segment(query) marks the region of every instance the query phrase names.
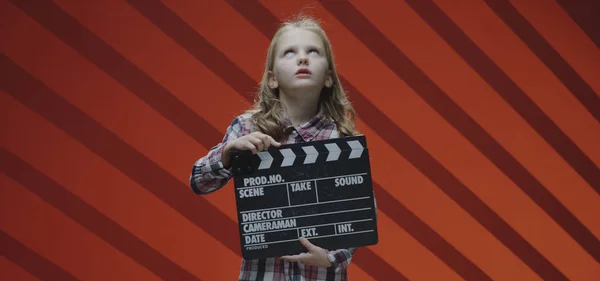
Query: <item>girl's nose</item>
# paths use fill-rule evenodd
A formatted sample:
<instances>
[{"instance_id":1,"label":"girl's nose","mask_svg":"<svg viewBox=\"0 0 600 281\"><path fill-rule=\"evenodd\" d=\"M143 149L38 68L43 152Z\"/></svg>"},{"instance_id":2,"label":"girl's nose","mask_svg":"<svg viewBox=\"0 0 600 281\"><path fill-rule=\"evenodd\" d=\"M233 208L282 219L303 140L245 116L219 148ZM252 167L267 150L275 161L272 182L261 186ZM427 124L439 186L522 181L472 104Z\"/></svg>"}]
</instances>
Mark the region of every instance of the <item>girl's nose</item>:
<instances>
[{"instance_id":1,"label":"girl's nose","mask_svg":"<svg viewBox=\"0 0 600 281\"><path fill-rule=\"evenodd\" d=\"M308 58L304 57L299 57L298 60L298 65L308 65Z\"/></svg>"}]
</instances>

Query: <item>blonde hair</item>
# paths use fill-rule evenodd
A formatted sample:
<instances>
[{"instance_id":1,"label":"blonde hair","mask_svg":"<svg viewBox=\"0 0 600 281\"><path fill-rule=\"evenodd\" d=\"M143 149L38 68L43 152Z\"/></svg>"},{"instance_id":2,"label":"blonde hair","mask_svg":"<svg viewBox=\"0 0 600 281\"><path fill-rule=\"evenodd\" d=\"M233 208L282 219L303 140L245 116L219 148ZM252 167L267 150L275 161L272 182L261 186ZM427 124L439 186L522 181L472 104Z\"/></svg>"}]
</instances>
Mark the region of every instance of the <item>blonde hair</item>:
<instances>
[{"instance_id":1,"label":"blonde hair","mask_svg":"<svg viewBox=\"0 0 600 281\"><path fill-rule=\"evenodd\" d=\"M273 89L268 86L268 74L273 68L278 40L283 33L293 28L301 28L315 33L322 39L329 68L333 83L332 87L324 87L321 92L319 102L319 111L322 111L324 117L336 123L339 132L341 136L351 136L359 134L355 128L356 112L347 98L339 79L333 60L333 55L330 42L325 33L317 21L311 18L304 16L299 16L292 21L284 22L275 34L268 49L264 73L261 81L259 90L253 108L247 112L252 113L252 123L255 128L279 141L285 138L289 132L284 131L284 123L281 117L281 112L285 109L279 98L279 94L278 89Z\"/></svg>"}]
</instances>

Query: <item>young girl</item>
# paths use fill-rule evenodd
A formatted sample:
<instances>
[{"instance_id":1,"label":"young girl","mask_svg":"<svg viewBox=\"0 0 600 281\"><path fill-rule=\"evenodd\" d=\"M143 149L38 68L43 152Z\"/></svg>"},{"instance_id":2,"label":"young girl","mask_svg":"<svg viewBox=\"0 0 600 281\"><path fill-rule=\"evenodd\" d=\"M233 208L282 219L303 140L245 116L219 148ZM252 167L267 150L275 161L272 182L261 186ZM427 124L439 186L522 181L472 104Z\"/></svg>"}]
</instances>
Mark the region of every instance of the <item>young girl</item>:
<instances>
[{"instance_id":1,"label":"young girl","mask_svg":"<svg viewBox=\"0 0 600 281\"><path fill-rule=\"evenodd\" d=\"M195 163L190 180L191 187L197 194L208 194L224 186L232 176L229 156L231 149L250 150L254 153L287 143L305 142L356 135L354 124L356 115L341 86L335 67L330 43L324 31L314 20L304 18L292 22L284 23L274 36L268 50L267 59L258 97L253 109L236 118L228 128L223 141L211 149L206 156L200 159ZM312 244L306 238L300 238L300 242L308 251L299 255L253 260L243 260L239 280L347 280L347 269L356 248L329 251Z\"/></svg>"}]
</instances>

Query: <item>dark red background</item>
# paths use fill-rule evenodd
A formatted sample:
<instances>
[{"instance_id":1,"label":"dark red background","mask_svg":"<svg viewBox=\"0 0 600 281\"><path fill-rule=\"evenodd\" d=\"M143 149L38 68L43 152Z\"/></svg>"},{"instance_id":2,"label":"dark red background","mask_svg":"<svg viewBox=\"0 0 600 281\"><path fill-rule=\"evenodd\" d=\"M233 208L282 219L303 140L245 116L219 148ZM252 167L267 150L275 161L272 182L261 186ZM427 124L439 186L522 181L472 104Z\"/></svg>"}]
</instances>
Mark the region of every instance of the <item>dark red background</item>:
<instances>
[{"instance_id":1,"label":"dark red background","mask_svg":"<svg viewBox=\"0 0 600 281\"><path fill-rule=\"evenodd\" d=\"M597 2L560 0L378 1L176 1L4 1L0 1L0 125L2 129L0 155L0 280L159 280L235 280L239 272L240 254L232 186L205 197L194 195L187 183L192 164L220 140L231 120L250 105L264 66L266 49L279 21L309 6L310 13L323 20L334 49L339 73L359 115L358 128L368 139L379 212L380 244L359 250L350 268L350 280L600 280L600 263L600 58Z\"/></svg>"}]
</instances>

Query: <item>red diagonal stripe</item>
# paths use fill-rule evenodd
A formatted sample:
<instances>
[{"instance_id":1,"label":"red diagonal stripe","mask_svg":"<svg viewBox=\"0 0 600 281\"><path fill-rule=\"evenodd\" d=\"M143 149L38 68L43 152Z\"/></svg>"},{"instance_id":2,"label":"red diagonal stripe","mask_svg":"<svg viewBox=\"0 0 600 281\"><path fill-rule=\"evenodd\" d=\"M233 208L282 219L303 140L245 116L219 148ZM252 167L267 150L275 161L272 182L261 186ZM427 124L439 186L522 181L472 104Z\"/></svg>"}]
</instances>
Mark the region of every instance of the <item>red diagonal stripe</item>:
<instances>
[{"instance_id":1,"label":"red diagonal stripe","mask_svg":"<svg viewBox=\"0 0 600 281\"><path fill-rule=\"evenodd\" d=\"M509 1L491 0L486 0L487 5L492 8L495 12L506 24L537 56L571 92L599 123L600 121L600 98L591 87L566 61L518 11ZM578 161L578 159L574 159L571 161ZM569 151L564 152L569 154Z\"/></svg>"},{"instance_id":2,"label":"red diagonal stripe","mask_svg":"<svg viewBox=\"0 0 600 281\"><path fill-rule=\"evenodd\" d=\"M353 258L352 262L355 263L365 270L373 279L378 280L390 280L406 281L410 280L394 269L388 262L384 260L375 253L367 248L359 248Z\"/></svg>"},{"instance_id":3,"label":"red diagonal stripe","mask_svg":"<svg viewBox=\"0 0 600 281\"><path fill-rule=\"evenodd\" d=\"M557 153L595 189L600 195L600 170L583 151L581 151L573 141L557 127L555 123L528 97L526 93L521 89L473 42L468 38L460 28L449 19L437 5L430 1L408 1L407 3L457 52L514 110L541 136L552 146Z\"/></svg>"},{"instance_id":4,"label":"red diagonal stripe","mask_svg":"<svg viewBox=\"0 0 600 281\"><path fill-rule=\"evenodd\" d=\"M108 243L160 277L167 280L199 280L199 279L169 259L109 218L39 171L15 155L0 147L0 156L3 160L1 168L3 172L35 194Z\"/></svg>"},{"instance_id":5,"label":"red diagonal stripe","mask_svg":"<svg viewBox=\"0 0 600 281\"><path fill-rule=\"evenodd\" d=\"M0 277L1 277L7 280L31 281L40 281L40 279L31 274L24 269L18 265L10 261L3 256L0 249L0 273L1 271Z\"/></svg>"},{"instance_id":6,"label":"red diagonal stripe","mask_svg":"<svg viewBox=\"0 0 600 281\"><path fill-rule=\"evenodd\" d=\"M120 83L166 118L170 120L177 126L205 147L212 147L214 143L219 142L221 138L210 138L216 136L220 135L219 131L211 127L209 123L149 76L112 48L99 37L87 29L75 19L55 4L50 1L12 0L14 4L71 47Z\"/></svg>"},{"instance_id":7,"label":"red diagonal stripe","mask_svg":"<svg viewBox=\"0 0 600 281\"><path fill-rule=\"evenodd\" d=\"M114 134L36 80L23 70L18 68L24 79L32 82L14 85L15 98L34 110L76 139L180 213L239 256L240 249L237 225L222 212L205 199L201 197L190 196L189 187ZM221 139L220 132L178 100L174 96L94 34L52 2L46 1L12 1L21 9L39 23L82 55L95 64L147 103L153 106L156 110L205 147L210 148ZM15 95L21 92L26 92L56 104L54 108L44 106L34 99L24 99L25 95ZM7 67L19 67L5 57ZM14 82L6 76L2 76L10 82ZM62 118L68 114L71 118Z\"/></svg>"},{"instance_id":8,"label":"red diagonal stripe","mask_svg":"<svg viewBox=\"0 0 600 281\"><path fill-rule=\"evenodd\" d=\"M395 199L390 193L374 181L373 185L374 191L377 195L377 203L378 207L415 239L461 276L467 280L492 280L489 276L463 255L436 232L422 221L413 213L400 202Z\"/></svg>"},{"instance_id":9,"label":"red diagonal stripe","mask_svg":"<svg viewBox=\"0 0 600 281\"><path fill-rule=\"evenodd\" d=\"M359 12L350 3L326 2L325 6L369 48L401 78L409 84L422 98L459 131L480 151L507 175L541 207L574 237L582 237L581 233L590 232L540 183L494 139L457 105L429 78L417 67ZM473 198L484 208L489 209L489 213L493 219L483 217L480 213L474 210L468 212L473 216L524 262L541 276L555 276L565 277L562 273L486 205L477 198ZM583 239L583 245L589 245L589 239ZM431 13L428 8L418 12ZM465 209L470 208L469 204L461 204ZM442 15L437 15L431 18L439 19Z\"/></svg>"},{"instance_id":10,"label":"red diagonal stripe","mask_svg":"<svg viewBox=\"0 0 600 281\"><path fill-rule=\"evenodd\" d=\"M252 92L257 88L258 82L255 81L207 40L161 2L157 0L128 0L127 2L153 23L157 27L170 37L229 85L239 94L252 103L256 94Z\"/></svg>"},{"instance_id":11,"label":"red diagonal stripe","mask_svg":"<svg viewBox=\"0 0 600 281\"><path fill-rule=\"evenodd\" d=\"M600 194L600 171L588 157L571 141L511 79L464 34L460 28L449 19L437 5L429 1L408 1L415 11L475 70L479 73L490 86L520 114L563 158ZM594 258L600 262L600 241L554 196L517 161L476 123L452 102L452 106L448 103L437 111L443 111L454 107L465 115L464 119L469 121L461 126L456 126L482 153L491 160L507 175L535 202L549 215Z\"/></svg>"},{"instance_id":12,"label":"red diagonal stripe","mask_svg":"<svg viewBox=\"0 0 600 281\"><path fill-rule=\"evenodd\" d=\"M251 1L237 0L225 0L230 5L239 13L245 18L270 40L274 35L280 25L281 21L259 2L256 0Z\"/></svg>"},{"instance_id":13,"label":"red diagonal stripe","mask_svg":"<svg viewBox=\"0 0 600 281\"><path fill-rule=\"evenodd\" d=\"M580 0L576 1L572 0L556 0L559 4L579 26L596 45L600 49L600 29L598 28L600 25L600 19L598 16L600 12L600 2L596 0Z\"/></svg>"},{"instance_id":14,"label":"red diagonal stripe","mask_svg":"<svg viewBox=\"0 0 600 281\"><path fill-rule=\"evenodd\" d=\"M67 281L74 280L79 280L60 267L30 249L0 229L0 253L12 262L16 264L34 276L35 276L41 280L63 280ZM1 163L5 163L5 158L0 158L2 159Z\"/></svg>"},{"instance_id":15,"label":"red diagonal stripe","mask_svg":"<svg viewBox=\"0 0 600 281\"><path fill-rule=\"evenodd\" d=\"M0 86L3 90L77 140L119 170L201 228L210 235L221 242L233 252L239 254L239 239L237 225L223 213L201 197L193 196L188 186L173 176L111 132L37 80L4 55L0 55L0 68L5 75L0 76Z\"/></svg>"},{"instance_id":16,"label":"red diagonal stripe","mask_svg":"<svg viewBox=\"0 0 600 281\"><path fill-rule=\"evenodd\" d=\"M171 11L161 2L156 0L140 1L131 1L126 1L135 8L142 14L153 22L156 26L175 40L180 46L188 51L214 73L229 84L233 89L249 101L253 101L255 94L253 90L257 88L258 83L237 66L219 50L215 47L205 38L198 33L184 21Z\"/></svg>"}]
</instances>

